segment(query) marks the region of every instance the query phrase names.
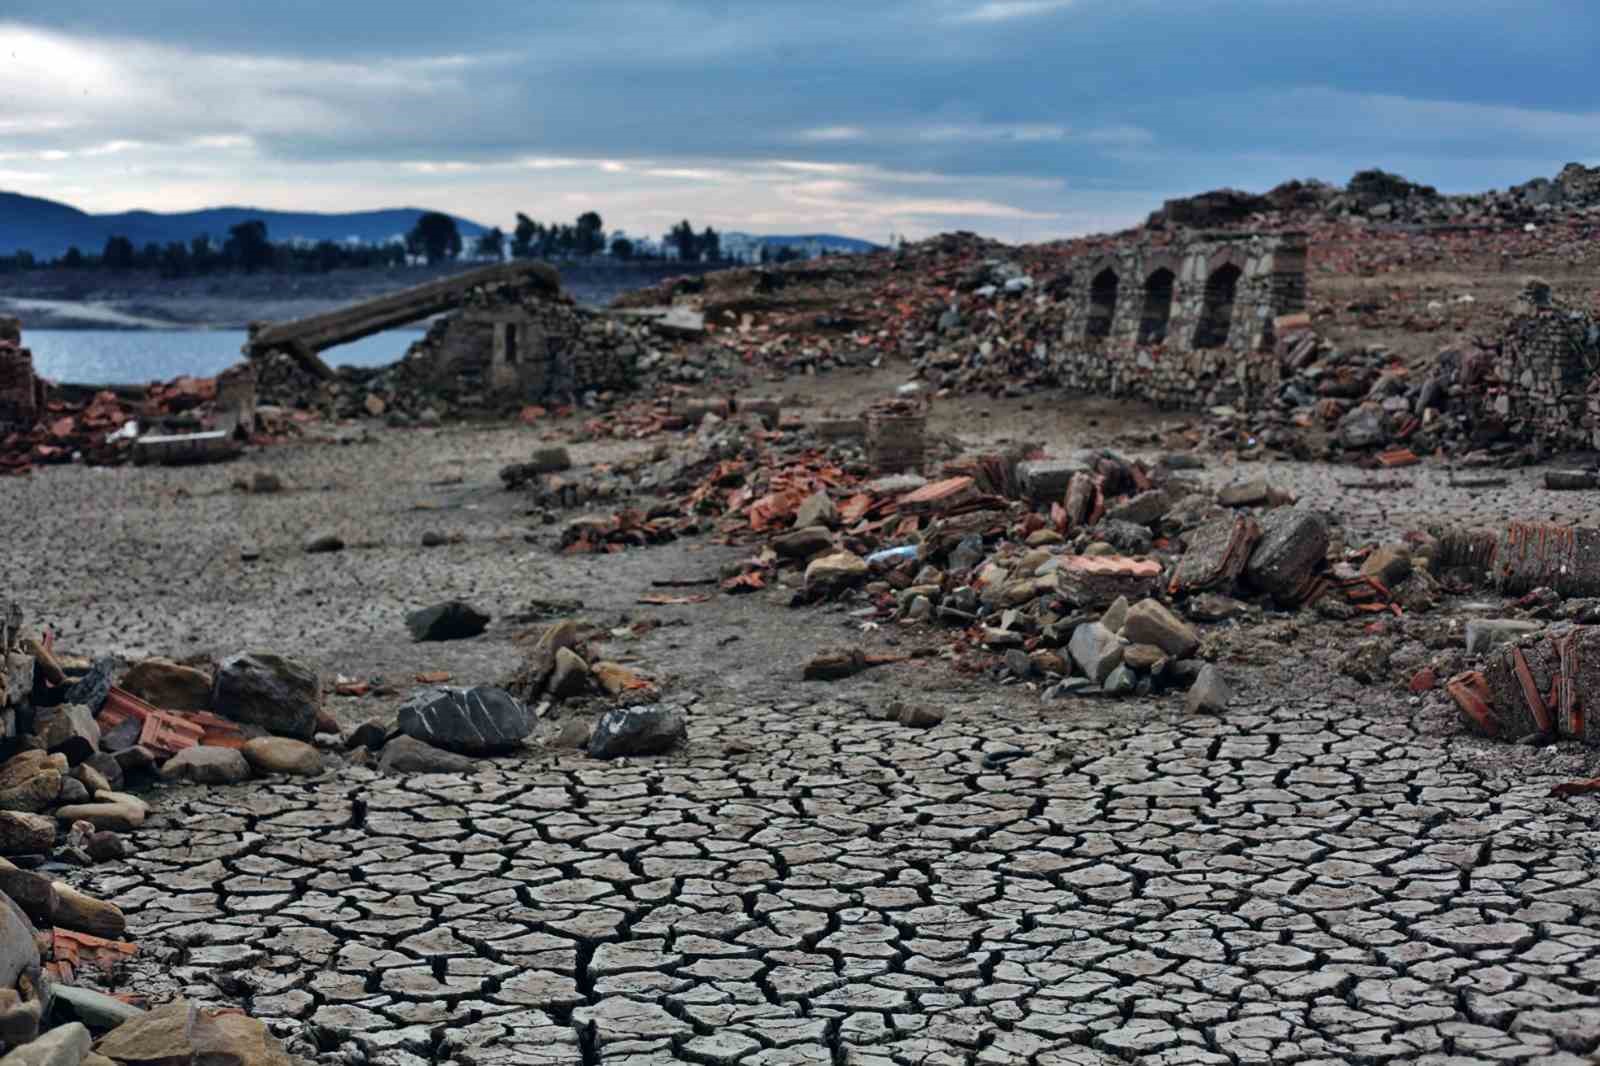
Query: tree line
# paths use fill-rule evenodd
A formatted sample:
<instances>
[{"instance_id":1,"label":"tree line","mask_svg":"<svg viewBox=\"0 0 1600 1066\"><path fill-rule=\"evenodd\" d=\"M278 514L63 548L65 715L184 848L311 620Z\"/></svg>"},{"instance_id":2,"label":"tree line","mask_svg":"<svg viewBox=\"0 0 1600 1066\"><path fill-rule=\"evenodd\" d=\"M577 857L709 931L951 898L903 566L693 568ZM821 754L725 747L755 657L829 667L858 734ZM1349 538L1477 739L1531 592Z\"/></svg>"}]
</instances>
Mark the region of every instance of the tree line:
<instances>
[{"instance_id":1,"label":"tree line","mask_svg":"<svg viewBox=\"0 0 1600 1066\"><path fill-rule=\"evenodd\" d=\"M324 273L338 268L404 265L407 260L406 246L394 243L349 245L327 240L314 243L270 241L265 221L250 220L230 227L227 237L219 243L208 234L197 236L187 242L147 243L140 247L126 236L112 235L98 252L87 252L74 245L53 261L41 262L30 252L21 249L9 257L0 257L0 272L27 270L51 265L60 269L158 272L164 277L184 277L236 272Z\"/></svg>"},{"instance_id":2,"label":"tree line","mask_svg":"<svg viewBox=\"0 0 1600 1066\"><path fill-rule=\"evenodd\" d=\"M72 270L93 269L158 272L164 277L185 277L234 272L325 273L336 269L399 266L420 258L431 264L459 259L466 247L454 217L438 212L426 212L400 242L348 244L326 240L313 243L270 241L266 222L252 219L232 226L221 243L201 234L187 242L147 243L139 248L126 236L112 235L97 253L74 246L54 260L42 261L25 249L0 258L0 274L49 266ZM617 259L657 258L621 235L607 242L600 214L588 210L570 224L541 224L518 212L516 226L509 238L498 226L478 236L471 249L477 258L583 259L608 252ZM708 225L699 233L684 219L664 239L683 261L722 261L720 235Z\"/></svg>"}]
</instances>

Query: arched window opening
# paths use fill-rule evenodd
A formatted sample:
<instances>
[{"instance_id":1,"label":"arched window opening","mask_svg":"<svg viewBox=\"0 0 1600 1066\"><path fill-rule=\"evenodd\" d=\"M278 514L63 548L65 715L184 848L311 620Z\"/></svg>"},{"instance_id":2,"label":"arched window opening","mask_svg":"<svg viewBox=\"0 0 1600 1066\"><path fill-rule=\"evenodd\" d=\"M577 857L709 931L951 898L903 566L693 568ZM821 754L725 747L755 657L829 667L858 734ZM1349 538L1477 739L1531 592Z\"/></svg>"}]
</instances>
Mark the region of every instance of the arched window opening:
<instances>
[{"instance_id":1,"label":"arched window opening","mask_svg":"<svg viewBox=\"0 0 1600 1066\"><path fill-rule=\"evenodd\" d=\"M1220 348L1226 344L1230 329L1237 286L1242 273L1239 267L1232 264L1226 264L1211 273L1205 287L1202 313L1195 332L1194 347L1198 349Z\"/></svg>"},{"instance_id":2,"label":"arched window opening","mask_svg":"<svg viewBox=\"0 0 1600 1066\"><path fill-rule=\"evenodd\" d=\"M1114 270L1107 268L1093 278L1090 288L1090 302L1085 334L1086 338L1091 340L1104 338L1110 335L1117 300L1119 280Z\"/></svg>"},{"instance_id":3,"label":"arched window opening","mask_svg":"<svg viewBox=\"0 0 1600 1066\"><path fill-rule=\"evenodd\" d=\"M1162 268L1151 273L1146 281L1143 311L1141 317L1138 341L1142 344L1159 344L1165 340L1170 320L1175 278L1174 274L1170 269Z\"/></svg>"}]
</instances>

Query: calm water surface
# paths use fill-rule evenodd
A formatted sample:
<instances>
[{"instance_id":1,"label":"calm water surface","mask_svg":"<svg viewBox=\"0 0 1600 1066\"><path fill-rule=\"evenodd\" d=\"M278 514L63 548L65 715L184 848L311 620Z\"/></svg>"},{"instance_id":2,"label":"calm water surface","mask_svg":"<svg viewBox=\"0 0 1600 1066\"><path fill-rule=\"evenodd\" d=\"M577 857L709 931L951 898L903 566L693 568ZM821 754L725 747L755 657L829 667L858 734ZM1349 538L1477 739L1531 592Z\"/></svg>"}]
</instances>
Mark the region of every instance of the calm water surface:
<instances>
[{"instance_id":1,"label":"calm water surface","mask_svg":"<svg viewBox=\"0 0 1600 1066\"><path fill-rule=\"evenodd\" d=\"M171 379L182 375L211 376L241 360L245 331L209 330L198 331L60 330L31 329L24 332L24 342L33 354L36 374L58 382L93 384L140 384ZM395 330L322 352L323 358L329 365L378 366L396 362L422 333L416 330Z\"/></svg>"}]
</instances>

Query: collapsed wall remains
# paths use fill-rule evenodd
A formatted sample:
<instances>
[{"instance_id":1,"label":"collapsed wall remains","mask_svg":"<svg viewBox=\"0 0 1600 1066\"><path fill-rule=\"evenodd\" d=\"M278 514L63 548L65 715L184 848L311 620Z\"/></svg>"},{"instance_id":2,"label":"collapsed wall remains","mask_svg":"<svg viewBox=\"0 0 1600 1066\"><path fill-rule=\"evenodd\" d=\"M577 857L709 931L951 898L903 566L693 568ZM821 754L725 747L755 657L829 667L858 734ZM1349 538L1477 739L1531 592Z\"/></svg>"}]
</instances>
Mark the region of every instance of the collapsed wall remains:
<instances>
[{"instance_id":1,"label":"collapsed wall remains","mask_svg":"<svg viewBox=\"0 0 1600 1066\"><path fill-rule=\"evenodd\" d=\"M1493 350L1468 361L1461 371L1474 398L1474 420L1479 426L1517 438L1530 438L1555 448L1600 448L1600 327L1593 316L1556 300L1546 282L1531 279L1524 287L1519 308Z\"/></svg>"},{"instance_id":2,"label":"collapsed wall remains","mask_svg":"<svg viewBox=\"0 0 1600 1066\"><path fill-rule=\"evenodd\" d=\"M511 285L478 287L465 297L461 310L434 323L425 336L409 348L401 365L411 382L451 399L474 396L531 402L574 398L587 391L628 388L634 378L637 359L643 354L639 329L539 291Z\"/></svg>"},{"instance_id":3,"label":"collapsed wall remains","mask_svg":"<svg viewBox=\"0 0 1600 1066\"><path fill-rule=\"evenodd\" d=\"M22 346L20 320L10 317L0 317L0 432L26 430L34 425L45 409L44 382L35 375L31 351Z\"/></svg>"}]
</instances>

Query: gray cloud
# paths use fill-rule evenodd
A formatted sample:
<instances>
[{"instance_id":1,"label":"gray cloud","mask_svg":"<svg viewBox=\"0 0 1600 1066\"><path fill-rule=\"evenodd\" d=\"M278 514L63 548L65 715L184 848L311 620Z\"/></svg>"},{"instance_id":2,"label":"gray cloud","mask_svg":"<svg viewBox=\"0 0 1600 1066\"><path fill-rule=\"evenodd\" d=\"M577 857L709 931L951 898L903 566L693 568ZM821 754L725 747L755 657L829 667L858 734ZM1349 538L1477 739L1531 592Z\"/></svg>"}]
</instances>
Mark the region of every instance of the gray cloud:
<instances>
[{"instance_id":1,"label":"gray cloud","mask_svg":"<svg viewBox=\"0 0 1600 1066\"><path fill-rule=\"evenodd\" d=\"M104 207L189 207L226 200L311 208L423 201L503 224L515 209L555 218L595 205L613 221L645 230L686 214L737 228L792 229L816 222L880 237L891 227L917 233L963 225L1009 236L1041 236L1133 222L1161 198L1219 184L1262 187L1295 175L1341 180L1357 168L1380 164L1451 189L1504 184L1585 156L1600 126L1586 86L1597 22L1577 3L1421 0L1384 9L1351 0L925 0L874 4L629 0L581 5L482 0L441 13L435 0L334 4L284 0L245 15L230 6L184 0L121 5L11 0L1 34L0 95L0 184Z\"/></svg>"}]
</instances>

